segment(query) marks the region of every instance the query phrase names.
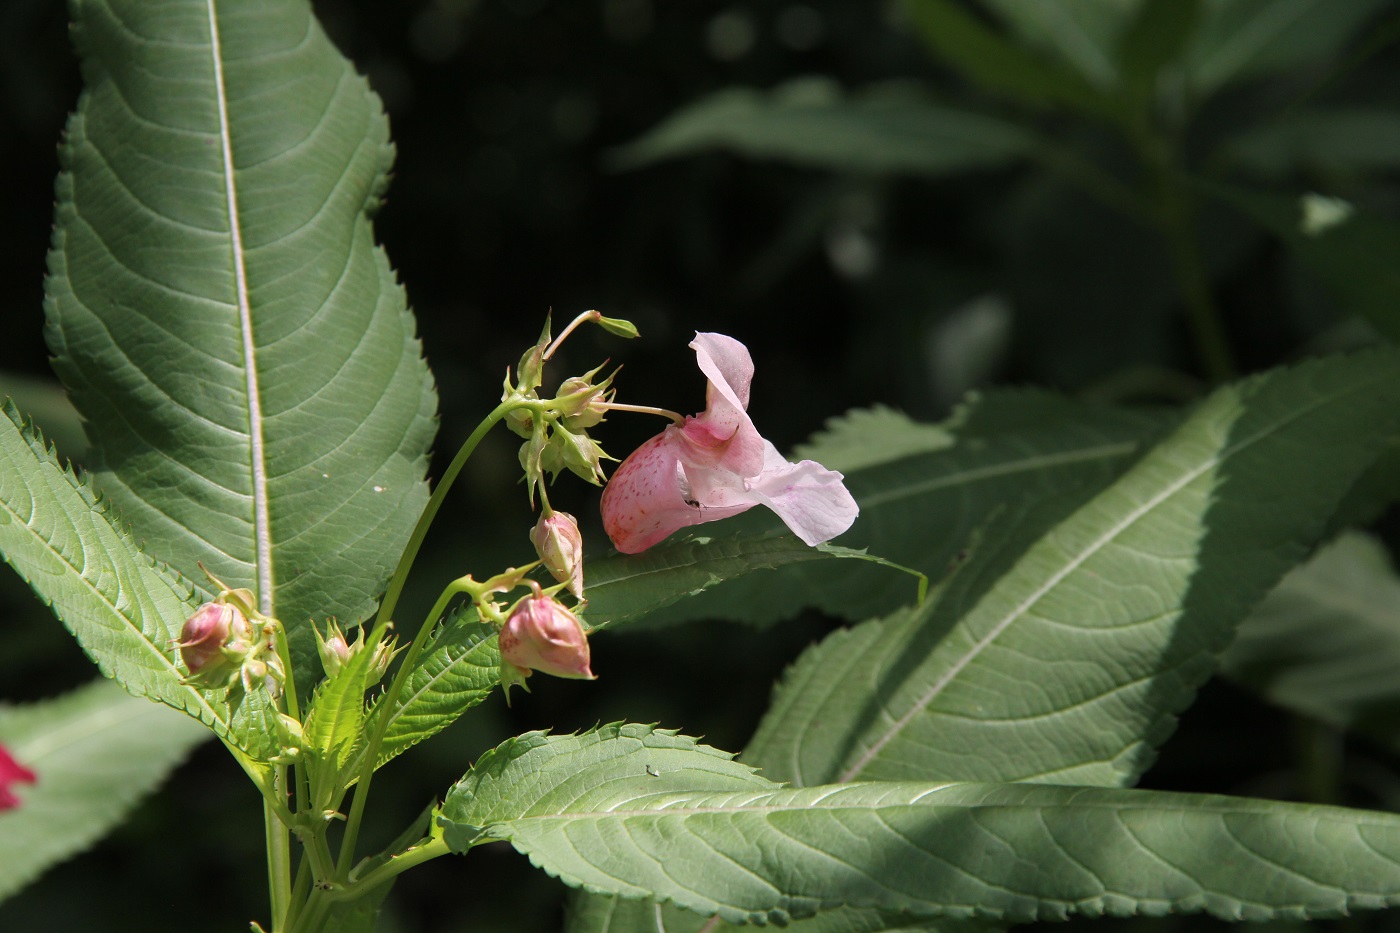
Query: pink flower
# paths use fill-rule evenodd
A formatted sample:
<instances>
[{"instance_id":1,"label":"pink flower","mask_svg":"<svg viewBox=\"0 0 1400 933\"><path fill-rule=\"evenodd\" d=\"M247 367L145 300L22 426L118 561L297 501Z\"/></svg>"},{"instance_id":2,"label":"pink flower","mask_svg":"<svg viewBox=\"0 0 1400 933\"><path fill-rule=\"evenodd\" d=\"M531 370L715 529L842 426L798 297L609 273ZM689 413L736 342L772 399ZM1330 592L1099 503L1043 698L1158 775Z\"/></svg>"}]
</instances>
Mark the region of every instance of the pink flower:
<instances>
[{"instance_id":1,"label":"pink flower","mask_svg":"<svg viewBox=\"0 0 1400 933\"><path fill-rule=\"evenodd\" d=\"M20 799L11 791L10 786L15 783L35 783L37 779L33 772L19 764L15 760L4 746L0 744L0 812L20 805Z\"/></svg>"},{"instance_id":2,"label":"pink flower","mask_svg":"<svg viewBox=\"0 0 1400 933\"><path fill-rule=\"evenodd\" d=\"M699 332L690 346L696 350L699 367L709 380L704 413L686 418L684 425L672 425L637 449L617 469L602 494L604 527L617 548L624 553L637 553L653 546L680 528L729 517L761 504L773 510L796 535L809 545L823 543L848 529L858 514L858 506L842 483L843 476L813 461L789 462L759 434L746 412L754 368L750 354L741 342L720 334Z\"/></svg>"},{"instance_id":3,"label":"pink flower","mask_svg":"<svg viewBox=\"0 0 1400 933\"><path fill-rule=\"evenodd\" d=\"M558 582L566 583L568 589L575 597L582 598L583 590L583 561L581 533L574 517L568 513L556 511L542 517L529 535L544 566Z\"/></svg>"},{"instance_id":4,"label":"pink flower","mask_svg":"<svg viewBox=\"0 0 1400 933\"><path fill-rule=\"evenodd\" d=\"M534 670L562 678L579 679L596 679L590 668L590 649L582 624L573 613L553 598L539 592L537 587L536 594L522 600L500 632L498 642L502 660L527 676L529 671Z\"/></svg>"}]
</instances>

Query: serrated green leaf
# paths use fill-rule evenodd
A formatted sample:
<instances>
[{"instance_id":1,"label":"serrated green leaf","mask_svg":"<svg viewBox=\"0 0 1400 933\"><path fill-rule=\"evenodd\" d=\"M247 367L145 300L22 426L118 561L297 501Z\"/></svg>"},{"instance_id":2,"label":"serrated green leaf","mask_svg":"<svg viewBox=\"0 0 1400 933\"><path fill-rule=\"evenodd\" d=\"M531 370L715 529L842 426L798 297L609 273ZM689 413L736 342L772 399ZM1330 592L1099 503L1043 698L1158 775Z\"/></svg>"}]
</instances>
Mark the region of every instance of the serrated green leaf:
<instances>
[{"instance_id":1,"label":"serrated green leaf","mask_svg":"<svg viewBox=\"0 0 1400 933\"><path fill-rule=\"evenodd\" d=\"M184 685L173 645L194 605L188 585L141 553L129 535L113 523L109 504L98 500L87 485L62 466L38 434L8 403L0 420L0 554L52 609L106 676L117 680L131 693L159 701L194 716L222 736L230 736L229 712L216 693Z\"/></svg>"},{"instance_id":2,"label":"serrated green leaf","mask_svg":"<svg viewBox=\"0 0 1400 933\"><path fill-rule=\"evenodd\" d=\"M51 866L89 847L118 825L140 799L152 791L193 747L212 737L208 729L144 699L129 695L113 682L98 681L62 697L21 707L0 706L0 742L37 775L37 783L20 787L21 805L0 817L0 852L4 852L4 871L0 873L0 901L13 894Z\"/></svg>"},{"instance_id":3,"label":"serrated green leaf","mask_svg":"<svg viewBox=\"0 0 1400 933\"><path fill-rule=\"evenodd\" d=\"M1394 748L1400 747L1400 608L1400 583L1384 546L1372 536L1351 531L1321 549L1308 562L1290 573L1245 622L1222 662L1223 673L1272 702L1309 715L1336 727L1355 729Z\"/></svg>"},{"instance_id":4,"label":"serrated green leaf","mask_svg":"<svg viewBox=\"0 0 1400 933\"><path fill-rule=\"evenodd\" d=\"M840 541L938 579L956 562L978 526L999 508L1019 502L1054 499L1070 507L1109 483L1137 452L1141 444L1171 423L1171 416L1076 403L1047 392L999 391L977 397L943 425L921 425L893 412L853 413L831 422L825 431L795 453L845 472L845 483L861 507L860 517ZM770 572L737 578L647 615L644 624L659 625L704 618L726 618L766 625L793 616L805 605L855 621L913 603L913 591L886 572L851 562L793 563ZM779 524L762 509L726 521L727 534L757 535ZM612 575L623 559L610 557L586 563L588 574Z\"/></svg>"},{"instance_id":5,"label":"serrated green leaf","mask_svg":"<svg viewBox=\"0 0 1400 933\"><path fill-rule=\"evenodd\" d=\"M865 552L826 544L809 546L789 533L776 531L748 535L734 534L718 537L702 534L688 534L663 543L636 555L618 555L585 563L585 591L589 599L587 617L593 625L609 628L638 621L687 597L693 597L726 581L737 580L757 571L819 561L858 560L905 572L905 568ZM927 582L910 579L903 596L907 602L919 602Z\"/></svg>"},{"instance_id":6,"label":"serrated green leaf","mask_svg":"<svg viewBox=\"0 0 1400 933\"><path fill-rule=\"evenodd\" d=\"M365 646L346 660L335 674L327 677L316 689L304 722L304 734L313 763L314 784L320 796L317 807L328 807L341 790L337 777L351 755L355 742L362 737L366 716L365 693L374 653Z\"/></svg>"},{"instance_id":7,"label":"serrated green leaf","mask_svg":"<svg viewBox=\"0 0 1400 933\"><path fill-rule=\"evenodd\" d=\"M1353 0L1344 4L1325 0L1210 0L1203 4L1202 20L1185 57L1188 79L1195 93L1206 96L1231 82L1315 64L1337 54L1369 19L1386 4L1388 0Z\"/></svg>"},{"instance_id":8,"label":"serrated green leaf","mask_svg":"<svg viewBox=\"0 0 1400 933\"><path fill-rule=\"evenodd\" d=\"M804 78L765 92L739 88L725 90L684 107L639 139L614 152L612 162L618 168L632 168L709 150L723 149L754 158L778 159L798 165L835 171L876 174L897 173L941 175L1002 166L1026 156L1036 146L1035 136L1022 127L1000 117L936 103L908 84L892 84L846 93L828 79Z\"/></svg>"},{"instance_id":9,"label":"serrated green leaf","mask_svg":"<svg viewBox=\"0 0 1400 933\"><path fill-rule=\"evenodd\" d=\"M469 709L484 701L499 683L499 654L494 627L476 622L474 613L459 612L453 614L434 635L410 673L386 728L376 768L381 766L414 745L444 729ZM381 697L376 699L365 722L364 735L370 734L385 711ZM344 773L358 774L364 751L363 745L358 745Z\"/></svg>"},{"instance_id":10,"label":"serrated green leaf","mask_svg":"<svg viewBox=\"0 0 1400 933\"><path fill-rule=\"evenodd\" d=\"M1308 918L1400 904L1400 815L1215 796L1025 784L864 783L791 789L727 770L732 764L706 748L681 746L673 735L663 760L648 727L622 726L580 736L528 736L507 743L488 756L449 793L438 819L449 845L458 851L491 839L506 839L551 874L588 891L657 900L733 922L784 923L838 904L951 918L994 918L1008 922L1088 916L1206 912L1227 919Z\"/></svg>"},{"instance_id":11,"label":"serrated green leaf","mask_svg":"<svg viewBox=\"0 0 1400 933\"><path fill-rule=\"evenodd\" d=\"M572 933L716 933L749 928L734 925L678 908L671 904L659 905L653 901L593 894L575 889L567 902L565 929ZM1001 929L997 924L985 921L915 919L904 913L867 908L832 908L809 918L794 921L782 929L794 933L946 933L968 933Z\"/></svg>"},{"instance_id":12,"label":"serrated green leaf","mask_svg":"<svg viewBox=\"0 0 1400 933\"><path fill-rule=\"evenodd\" d=\"M426 498L424 473L436 402L403 294L370 228L393 153L378 99L324 35L304 0L173 0L155 5L144 0L80 1L73 5L75 39L86 87L67 129L48 284L48 337L58 370L88 424L97 479L149 546L189 578L203 581L199 561L231 586L253 588L262 611L282 618L304 656L310 648L309 618L367 616Z\"/></svg>"},{"instance_id":13,"label":"serrated green leaf","mask_svg":"<svg viewBox=\"0 0 1400 933\"><path fill-rule=\"evenodd\" d=\"M934 604L835 634L807 653L791 672L744 757L772 777L809 785L863 779L1028 781L1106 785L1130 783L1140 774L1249 611L1322 534L1339 500L1400 422L1400 355L1383 350L1313 362L1218 389L1182 426L1154 447L1116 482L1042 534L1055 501L1002 512Z\"/></svg>"}]
</instances>

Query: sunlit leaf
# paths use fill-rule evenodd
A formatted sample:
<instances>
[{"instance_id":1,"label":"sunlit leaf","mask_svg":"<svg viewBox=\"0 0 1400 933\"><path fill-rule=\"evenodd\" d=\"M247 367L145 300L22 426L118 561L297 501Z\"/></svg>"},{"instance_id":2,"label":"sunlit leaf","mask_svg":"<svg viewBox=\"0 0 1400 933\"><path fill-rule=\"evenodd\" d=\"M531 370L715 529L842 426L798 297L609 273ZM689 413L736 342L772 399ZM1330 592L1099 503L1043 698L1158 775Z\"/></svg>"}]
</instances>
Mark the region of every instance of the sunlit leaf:
<instances>
[{"instance_id":1,"label":"sunlit leaf","mask_svg":"<svg viewBox=\"0 0 1400 933\"><path fill-rule=\"evenodd\" d=\"M74 39L84 67L85 89L66 131L48 283L48 337L57 368L88 425L96 482L117 504L149 550L204 587L200 561L229 585L252 587L262 610L283 618L303 652L310 646L309 618L366 616L426 498L424 474L436 400L403 294L369 224L384 188L393 150L379 101L322 32L305 0L244 0L226 5L197 0L74 3Z\"/></svg>"}]
</instances>

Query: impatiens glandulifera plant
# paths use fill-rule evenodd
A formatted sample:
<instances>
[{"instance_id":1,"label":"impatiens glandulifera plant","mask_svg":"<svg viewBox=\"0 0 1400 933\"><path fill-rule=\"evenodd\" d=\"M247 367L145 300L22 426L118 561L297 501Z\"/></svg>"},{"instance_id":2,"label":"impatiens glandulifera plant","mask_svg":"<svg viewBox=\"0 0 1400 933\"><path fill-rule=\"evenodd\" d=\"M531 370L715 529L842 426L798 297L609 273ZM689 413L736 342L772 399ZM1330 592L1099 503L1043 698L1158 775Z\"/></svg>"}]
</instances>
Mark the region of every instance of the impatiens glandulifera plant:
<instances>
[{"instance_id":1,"label":"impatiens glandulifera plant","mask_svg":"<svg viewBox=\"0 0 1400 933\"><path fill-rule=\"evenodd\" d=\"M71 7L86 86L64 143L46 313L55 364L88 428L87 474L74 473L12 405L0 421L0 550L125 695L103 683L44 705L0 711L0 740L40 779L0 816L1 896L92 839L210 732L246 774L263 808L270 901L254 927L270 931L368 931L394 877L423 862L503 839L575 890L571 930L695 930L767 922L831 931L993 926L1062 917L1203 912L1227 919L1305 918L1387 907L1400 900L1400 816L1338 807L1131 789L1246 619L1317 578L1308 552L1344 522L1388 504L1390 484L1365 476L1400 429L1400 354L1388 347L1309 361L1224 384L1193 406L1172 414L1092 407L1040 392L972 397L946 425L919 425L886 410L849 414L790 462L759 434L746 413L755 366L738 340L701 332L692 344L709 387L699 416L619 402L602 366L547 390L546 367L566 336L587 323L635 337L627 322L585 311L555 339L549 325L507 376L503 394L429 491L425 476L436 398L401 290L371 230L392 153L379 103L298 0L79 0ZM812 604L853 622L810 647L788 671L741 760L663 727L619 722L570 736L534 731L462 753L460 777L419 820L416 802L373 799L403 815L404 833L378 851L360 842L375 773L491 696L538 673L593 679L592 633L708 615L770 622ZM519 560L529 538L538 560L449 581L423 620L397 614L406 579L445 496L486 433L501 422L520 435L526 501L542 516L500 536L501 565ZM575 520L549 504L550 483L564 471L601 485L608 457L590 432L621 410L659 413L674 422L620 465L603 492L603 522L621 554L590 557ZM933 593L891 585L890 560L940 580Z\"/></svg>"}]
</instances>

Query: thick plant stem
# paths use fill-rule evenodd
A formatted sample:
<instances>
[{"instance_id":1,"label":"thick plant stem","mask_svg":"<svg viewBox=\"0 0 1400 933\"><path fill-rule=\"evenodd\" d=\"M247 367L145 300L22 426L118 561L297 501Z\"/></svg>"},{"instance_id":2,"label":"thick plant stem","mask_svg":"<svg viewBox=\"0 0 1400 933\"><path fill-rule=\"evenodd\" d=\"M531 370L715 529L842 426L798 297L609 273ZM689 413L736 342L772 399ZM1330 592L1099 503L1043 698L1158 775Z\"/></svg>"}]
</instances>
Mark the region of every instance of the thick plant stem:
<instances>
[{"instance_id":1,"label":"thick plant stem","mask_svg":"<svg viewBox=\"0 0 1400 933\"><path fill-rule=\"evenodd\" d=\"M272 915L272 933L283 933L288 912L291 902L291 867L290 834L288 828L269 803L265 803L264 811L270 904Z\"/></svg>"}]
</instances>

